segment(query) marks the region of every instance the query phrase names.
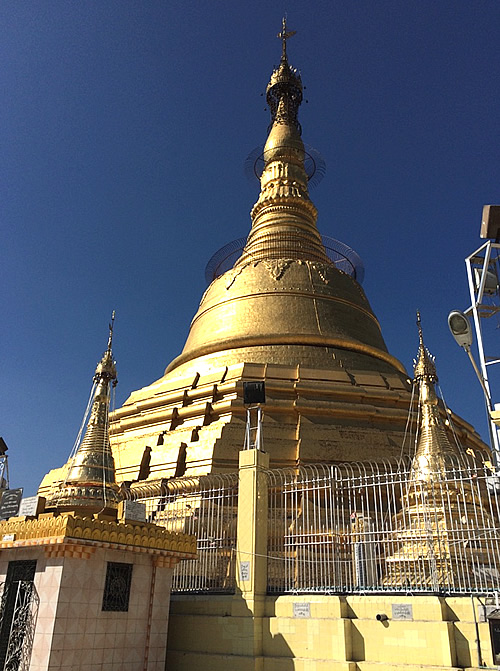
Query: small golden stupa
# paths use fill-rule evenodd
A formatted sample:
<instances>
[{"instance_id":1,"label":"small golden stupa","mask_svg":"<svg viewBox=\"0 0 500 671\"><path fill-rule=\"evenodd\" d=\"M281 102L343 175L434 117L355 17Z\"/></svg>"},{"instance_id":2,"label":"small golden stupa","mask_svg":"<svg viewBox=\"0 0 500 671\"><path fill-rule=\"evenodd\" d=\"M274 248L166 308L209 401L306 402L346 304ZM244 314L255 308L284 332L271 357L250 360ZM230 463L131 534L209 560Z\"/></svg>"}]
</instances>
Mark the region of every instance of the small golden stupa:
<instances>
[{"instance_id":1,"label":"small golden stupa","mask_svg":"<svg viewBox=\"0 0 500 671\"><path fill-rule=\"evenodd\" d=\"M119 488L116 482L114 461L109 441L109 411L111 386L116 385L117 379L116 367L112 352L112 344L114 317L113 313L109 331L107 348L97 366L93 379L93 397L90 415L82 441L61 471L64 476L59 482L55 482L46 503L46 510L56 510L60 512L75 510L81 515L90 515L95 514L116 516L119 500Z\"/></svg>"},{"instance_id":2,"label":"small golden stupa","mask_svg":"<svg viewBox=\"0 0 500 671\"><path fill-rule=\"evenodd\" d=\"M438 379L434 359L424 344L420 316L417 312L417 324L419 332L419 348L414 370L414 382L419 391L419 416L418 437L405 494L401 497L401 509L394 519L394 537L385 558L385 583L390 586L403 585L410 587L426 585L434 591L444 587L449 590L459 583L465 565L472 572L488 566L489 556L477 531L478 525L494 530L495 524L483 503L481 493L473 480L475 467L481 462L475 460L487 456L486 452L475 455L464 452L459 445L449 440L440 410L435 388ZM463 539L467 535L474 540L464 546Z\"/></svg>"},{"instance_id":3,"label":"small golden stupa","mask_svg":"<svg viewBox=\"0 0 500 671\"><path fill-rule=\"evenodd\" d=\"M144 520L145 510L129 508L121 499L115 477L114 461L108 439L110 388L116 381L116 368L112 353L113 313L107 348L97 366L90 401L91 411L82 442L76 442L74 453L63 467L48 474L52 482L44 513L10 518L0 522L0 578L3 589L1 615L2 651L2 668L56 671L63 668L125 669L159 671L165 668L168 613L173 569L182 559L194 560L197 555L196 537L173 532Z\"/></svg>"}]
</instances>

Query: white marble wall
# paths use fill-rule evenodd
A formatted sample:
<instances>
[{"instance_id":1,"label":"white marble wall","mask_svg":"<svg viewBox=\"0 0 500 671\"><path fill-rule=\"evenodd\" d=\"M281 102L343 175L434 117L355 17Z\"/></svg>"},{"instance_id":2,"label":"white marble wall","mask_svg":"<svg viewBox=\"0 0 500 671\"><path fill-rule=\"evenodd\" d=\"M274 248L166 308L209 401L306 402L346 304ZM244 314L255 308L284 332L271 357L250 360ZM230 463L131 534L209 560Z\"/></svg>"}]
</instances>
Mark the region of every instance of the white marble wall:
<instances>
[{"instance_id":1,"label":"white marble wall","mask_svg":"<svg viewBox=\"0 0 500 671\"><path fill-rule=\"evenodd\" d=\"M40 599L40 605L31 660L30 671L143 671L145 655L152 569L151 557L144 553L99 549L88 559L70 558L45 558L43 547L20 550L3 550L0 557L0 581L5 579L8 561L30 559L37 559L35 583ZM157 567L148 650L148 671L164 671L172 569ZM107 565L107 561L134 563L128 612L109 612L101 611Z\"/></svg>"}]
</instances>

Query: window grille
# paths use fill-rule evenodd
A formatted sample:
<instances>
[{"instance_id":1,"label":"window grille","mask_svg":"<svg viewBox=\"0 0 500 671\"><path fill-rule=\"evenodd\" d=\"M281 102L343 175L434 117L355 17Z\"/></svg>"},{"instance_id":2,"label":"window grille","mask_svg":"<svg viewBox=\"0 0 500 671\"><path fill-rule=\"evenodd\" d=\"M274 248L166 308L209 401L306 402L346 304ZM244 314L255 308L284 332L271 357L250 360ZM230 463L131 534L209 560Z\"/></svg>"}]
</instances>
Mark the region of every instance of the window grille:
<instances>
[{"instance_id":1,"label":"window grille","mask_svg":"<svg viewBox=\"0 0 500 671\"><path fill-rule=\"evenodd\" d=\"M6 579L0 599L0 669L5 669L22 671L28 668L29 664L38 609L38 597L34 584L34 580L36 568L36 560L9 561Z\"/></svg>"},{"instance_id":2,"label":"window grille","mask_svg":"<svg viewBox=\"0 0 500 671\"><path fill-rule=\"evenodd\" d=\"M128 563L108 562L102 607L102 611L128 612L131 583L133 565Z\"/></svg>"}]
</instances>

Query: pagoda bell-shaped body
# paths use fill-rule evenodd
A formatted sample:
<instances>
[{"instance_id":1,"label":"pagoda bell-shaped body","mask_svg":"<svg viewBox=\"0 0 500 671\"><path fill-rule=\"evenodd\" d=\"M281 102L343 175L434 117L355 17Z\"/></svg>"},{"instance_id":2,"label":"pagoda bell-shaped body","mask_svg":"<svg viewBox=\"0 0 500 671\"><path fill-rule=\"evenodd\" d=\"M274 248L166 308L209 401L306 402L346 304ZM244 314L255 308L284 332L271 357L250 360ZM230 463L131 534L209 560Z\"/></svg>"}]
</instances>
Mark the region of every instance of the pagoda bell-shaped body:
<instances>
[{"instance_id":1,"label":"pagoda bell-shaped body","mask_svg":"<svg viewBox=\"0 0 500 671\"><path fill-rule=\"evenodd\" d=\"M113 314L107 348L97 366L94 374L90 416L88 420L83 438L80 443L76 445L74 453L62 469L65 479L55 484L47 499L46 509L58 511L76 511L80 514L98 514L115 516L120 497L115 475L115 465L109 442L109 416L110 390L117 382L116 367L112 352L112 344L114 313Z\"/></svg>"}]
</instances>

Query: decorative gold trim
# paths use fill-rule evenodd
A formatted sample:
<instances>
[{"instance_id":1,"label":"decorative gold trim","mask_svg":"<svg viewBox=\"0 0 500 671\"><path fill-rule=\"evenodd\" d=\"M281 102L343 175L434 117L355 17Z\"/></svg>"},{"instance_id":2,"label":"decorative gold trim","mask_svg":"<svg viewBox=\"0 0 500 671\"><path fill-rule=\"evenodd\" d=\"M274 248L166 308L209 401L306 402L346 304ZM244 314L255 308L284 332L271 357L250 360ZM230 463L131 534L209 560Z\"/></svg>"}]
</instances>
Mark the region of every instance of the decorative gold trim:
<instances>
[{"instance_id":1,"label":"decorative gold trim","mask_svg":"<svg viewBox=\"0 0 500 671\"><path fill-rule=\"evenodd\" d=\"M60 514L62 515L45 514L36 519L14 518L0 523L0 539L9 534L15 534L13 541L0 541L0 549L42 545L58 546L62 544L68 546L68 541L76 539L87 545L95 543L99 546L129 549L156 554L157 551L179 554L189 558L196 558L196 537L168 531L162 527L148 523L124 523Z\"/></svg>"},{"instance_id":2,"label":"decorative gold trim","mask_svg":"<svg viewBox=\"0 0 500 671\"><path fill-rule=\"evenodd\" d=\"M405 375L407 374L403 364L390 354L368 345L355 341L310 334L260 334L256 336L247 336L236 339L228 339L210 343L181 354L173 360L165 370L165 375L188 361L217 352L222 354L224 350L236 349L264 345L268 346L275 345L299 345L335 347L369 355L388 363Z\"/></svg>"},{"instance_id":3,"label":"decorative gold trim","mask_svg":"<svg viewBox=\"0 0 500 671\"><path fill-rule=\"evenodd\" d=\"M82 544L68 543L63 543L59 545L49 545L44 547L44 551L45 557L50 558L62 557L65 558L74 558L86 560L91 558L91 557L95 552L97 548L94 546L87 546Z\"/></svg>"}]
</instances>

